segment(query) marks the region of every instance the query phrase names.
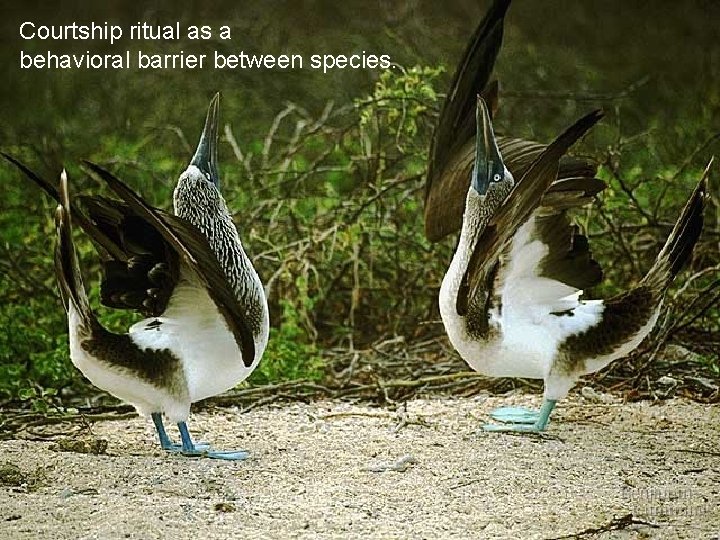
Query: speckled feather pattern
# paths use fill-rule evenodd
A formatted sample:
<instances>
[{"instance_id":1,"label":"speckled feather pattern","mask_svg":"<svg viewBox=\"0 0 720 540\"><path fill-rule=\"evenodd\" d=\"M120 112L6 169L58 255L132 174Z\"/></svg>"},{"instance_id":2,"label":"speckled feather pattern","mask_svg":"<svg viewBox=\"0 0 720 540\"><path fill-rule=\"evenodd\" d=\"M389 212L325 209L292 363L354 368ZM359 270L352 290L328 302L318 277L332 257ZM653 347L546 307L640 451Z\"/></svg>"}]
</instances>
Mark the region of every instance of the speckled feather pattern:
<instances>
[{"instance_id":1,"label":"speckled feather pattern","mask_svg":"<svg viewBox=\"0 0 720 540\"><path fill-rule=\"evenodd\" d=\"M175 214L197 227L206 237L239 301L246 309L246 319L254 335L259 336L263 330L263 320L264 292L250 261L243 248L235 225L229 212L225 201L219 191L199 170L195 169L195 174L184 173L179 180L174 193L174 202Z\"/></svg>"}]
</instances>

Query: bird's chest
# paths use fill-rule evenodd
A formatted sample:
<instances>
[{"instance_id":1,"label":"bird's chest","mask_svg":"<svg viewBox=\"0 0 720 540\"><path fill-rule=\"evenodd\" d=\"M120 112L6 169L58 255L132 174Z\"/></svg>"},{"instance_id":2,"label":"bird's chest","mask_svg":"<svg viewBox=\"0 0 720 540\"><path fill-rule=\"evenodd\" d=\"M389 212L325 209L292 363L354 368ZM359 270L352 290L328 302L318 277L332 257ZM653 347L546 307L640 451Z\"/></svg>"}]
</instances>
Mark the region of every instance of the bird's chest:
<instances>
[{"instance_id":1,"label":"bird's chest","mask_svg":"<svg viewBox=\"0 0 720 540\"><path fill-rule=\"evenodd\" d=\"M131 331L135 343L142 347L157 349L167 349L180 359L187 383L188 391L192 402L223 392L231 388L250 374L257 362L248 368L244 364L236 341L226 322L205 290L188 279L181 279L175 290L168 307L162 317L147 320L134 325Z\"/></svg>"}]
</instances>

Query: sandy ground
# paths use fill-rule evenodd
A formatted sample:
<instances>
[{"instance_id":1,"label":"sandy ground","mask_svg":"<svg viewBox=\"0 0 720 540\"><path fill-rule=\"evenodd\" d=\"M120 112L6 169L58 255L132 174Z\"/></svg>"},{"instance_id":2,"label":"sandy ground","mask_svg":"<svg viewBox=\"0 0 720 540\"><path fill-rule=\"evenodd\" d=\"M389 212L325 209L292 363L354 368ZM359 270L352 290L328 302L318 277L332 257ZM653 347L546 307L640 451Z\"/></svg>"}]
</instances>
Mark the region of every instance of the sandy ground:
<instances>
[{"instance_id":1,"label":"sandy ground","mask_svg":"<svg viewBox=\"0 0 720 540\"><path fill-rule=\"evenodd\" d=\"M647 403L619 404L598 395L591 399L577 396L560 404L546 436L525 436L479 432L491 408L510 403L539 406L537 396L517 396L414 400L395 408L378 408L331 401L261 408L242 415L231 408L193 415L190 426L196 435L222 449L248 449L253 457L241 463L165 455L157 449L149 422L139 418L94 424L93 438L108 440L107 455L60 451L50 442L12 440L0 442L0 463L5 471L18 469L23 481L0 487L0 537L4 539L305 538L720 538L720 408L676 400L657 405Z\"/></svg>"}]
</instances>

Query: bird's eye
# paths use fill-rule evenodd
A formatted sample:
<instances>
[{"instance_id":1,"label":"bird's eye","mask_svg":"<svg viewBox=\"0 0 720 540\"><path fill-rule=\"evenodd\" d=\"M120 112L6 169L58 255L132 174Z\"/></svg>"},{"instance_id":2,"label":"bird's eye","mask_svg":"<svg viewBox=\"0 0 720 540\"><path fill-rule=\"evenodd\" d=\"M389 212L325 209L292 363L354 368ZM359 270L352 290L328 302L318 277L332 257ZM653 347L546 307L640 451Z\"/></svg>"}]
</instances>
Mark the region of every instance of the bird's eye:
<instances>
[{"instance_id":1,"label":"bird's eye","mask_svg":"<svg viewBox=\"0 0 720 540\"><path fill-rule=\"evenodd\" d=\"M497 173L496 173L493 178L494 183L495 182L499 182L501 179L501 175Z\"/></svg>"}]
</instances>

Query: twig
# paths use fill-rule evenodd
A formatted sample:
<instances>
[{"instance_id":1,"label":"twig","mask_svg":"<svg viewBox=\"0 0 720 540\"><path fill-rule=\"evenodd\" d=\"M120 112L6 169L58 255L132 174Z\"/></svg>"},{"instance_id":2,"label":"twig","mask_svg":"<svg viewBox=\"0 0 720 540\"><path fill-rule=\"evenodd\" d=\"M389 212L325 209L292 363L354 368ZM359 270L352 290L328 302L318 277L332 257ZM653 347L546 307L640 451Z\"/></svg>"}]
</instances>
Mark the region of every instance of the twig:
<instances>
[{"instance_id":1,"label":"twig","mask_svg":"<svg viewBox=\"0 0 720 540\"><path fill-rule=\"evenodd\" d=\"M634 92L647 84L650 80L650 76L645 76L627 87L626 89L616 93L590 93L562 92L534 92L512 91L502 91L502 98L538 99L557 99L577 101L614 101L628 98Z\"/></svg>"},{"instance_id":2,"label":"twig","mask_svg":"<svg viewBox=\"0 0 720 540\"><path fill-rule=\"evenodd\" d=\"M720 452L689 449L671 449L671 451L687 453L691 453L695 454L712 456L716 457L720 457Z\"/></svg>"},{"instance_id":3,"label":"twig","mask_svg":"<svg viewBox=\"0 0 720 540\"><path fill-rule=\"evenodd\" d=\"M370 412L350 411L341 411L337 412L324 414L318 416L319 419L341 418L348 417L359 417L382 418L388 418L392 416L391 414L387 413L374 413Z\"/></svg>"},{"instance_id":4,"label":"twig","mask_svg":"<svg viewBox=\"0 0 720 540\"><path fill-rule=\"evenodd\" d=\"M474 480L470 480L463 482L459 483L449 487L450 490L458 489L462 487L464 487L480 482L480 479L472 479Z\"/></svg>"},{"instance_id":5,"label":"twig","mask_svg":"<svg viewBox=\"0 0 720 540\"><path fill-rule=\"evenodd\" d=\"M584 538L607 532L618 530L623 530L633 525L644 525L653 528L659 528L659 525L639 519L634 518L633 514L627 514L618 518L614 518L608 523L596 528L588 528L582 531L559 537L555 537L547 540L563 540Z\"/></svg>"},{"instance_id":6,"label":"twig","mask_svg":"<svg viewBox=\"0 0 720 540\"><path fill-rule=\"evenodd\" d=\"M384 472L388 471L401 472L405 472L409 467L418 462L412 455L406 455L391 463L384 463L376 465L372 465L365 468L370 472Z\"/></svg>"}]
</instances>

